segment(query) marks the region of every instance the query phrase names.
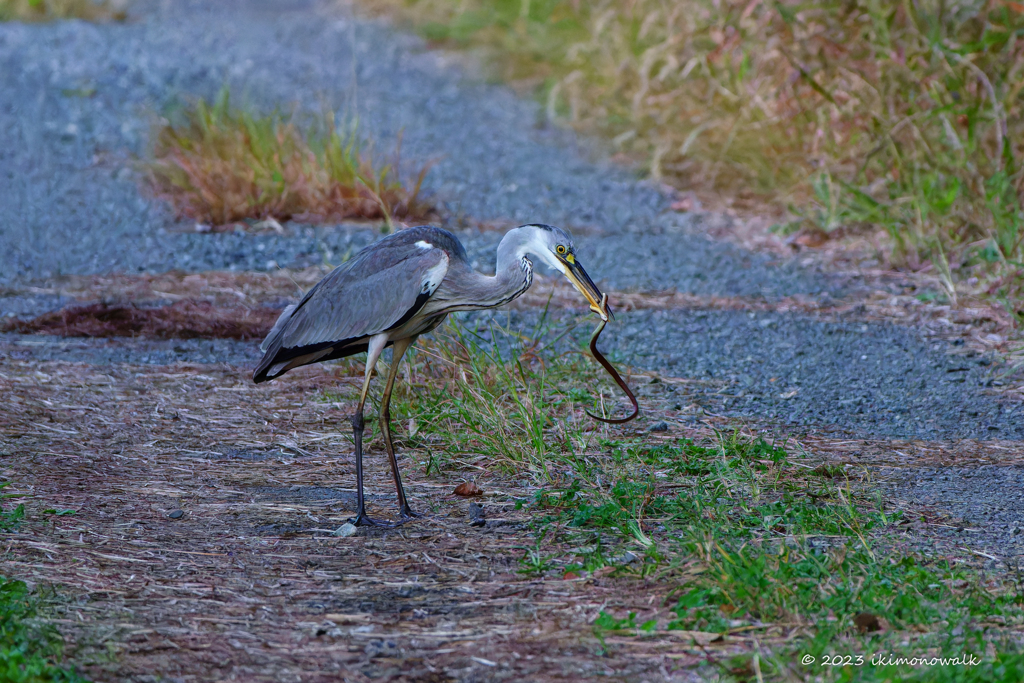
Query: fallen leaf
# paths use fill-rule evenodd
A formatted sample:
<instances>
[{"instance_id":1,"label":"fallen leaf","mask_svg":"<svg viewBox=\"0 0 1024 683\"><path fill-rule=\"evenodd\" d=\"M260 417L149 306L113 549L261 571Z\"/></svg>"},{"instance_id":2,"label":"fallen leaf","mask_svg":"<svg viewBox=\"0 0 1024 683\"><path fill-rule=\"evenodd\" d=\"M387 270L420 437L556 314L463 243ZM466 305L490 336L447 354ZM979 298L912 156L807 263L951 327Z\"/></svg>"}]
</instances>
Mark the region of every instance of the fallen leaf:
<instances>
[{"instance_id":1,"label":"fallen leaf","mask_svg":"<svg viewBox=\"0 0 1024 683\"><path fill-rule=\"evenodd\" d=\"M454 489L454 494L459 496L466 497L479 496L484 494L483 490L473 482L463 482Z\"/></svg>"},{"instance_id":2,"label":"fallen leaf","mask_svg":"<svg viewBox=\"0 0 1024 683\"><path fill-rule=\"evenodd\" d=\"M865 612L861 612L854 616L854 623L860 633L865 633L869 632L880 631L882 627L879 617L873 614Z\"/></svg>"},{"instance_id":3,"label":"fallen leaf","mask_svg":"<svg viewBox=\"0 0 1024 683\"><path fill-rule=\"evenodd\" d=\"M816 230L806 232L798 236L794 240L795 243L808 248L817 248L822 246L829 240L829 236L825 233L821 231Z\"/></svg>"}]
</instances>

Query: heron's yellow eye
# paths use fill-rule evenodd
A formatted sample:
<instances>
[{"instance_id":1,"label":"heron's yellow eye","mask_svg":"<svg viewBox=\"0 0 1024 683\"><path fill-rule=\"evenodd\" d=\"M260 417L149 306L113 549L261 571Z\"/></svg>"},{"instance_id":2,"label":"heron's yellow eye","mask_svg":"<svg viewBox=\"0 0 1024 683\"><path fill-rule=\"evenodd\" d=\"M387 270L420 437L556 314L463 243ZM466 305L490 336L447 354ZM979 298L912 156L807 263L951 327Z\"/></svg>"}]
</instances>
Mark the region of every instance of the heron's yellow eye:
<instances>
[{"instance_id":1,"label":"heron's yellow eye","mask_svg":"<svg viewBox=\"0 0 1024 683\"><path fill-rule=\"evenodd\" d=\"M556 252L560 255L564 255L566 252L566 248L562 245L558 245L556 248Z\"/></svg>"}]
</instances>

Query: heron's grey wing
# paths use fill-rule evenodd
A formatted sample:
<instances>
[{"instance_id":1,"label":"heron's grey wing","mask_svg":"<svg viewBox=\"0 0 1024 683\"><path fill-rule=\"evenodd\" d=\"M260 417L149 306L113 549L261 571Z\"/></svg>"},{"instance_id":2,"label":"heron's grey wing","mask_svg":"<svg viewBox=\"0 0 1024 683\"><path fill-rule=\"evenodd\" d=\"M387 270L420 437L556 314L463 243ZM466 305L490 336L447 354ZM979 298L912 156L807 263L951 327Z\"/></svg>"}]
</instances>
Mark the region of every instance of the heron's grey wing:
<instances>
[{"instance_id":1,"label":"heron's grey wing","mask_svg":"<svg viewBox=\"0 0 1024 683\"><path fill-rule=\"evenodd\" d=\"M293 367L323 358L326 354L320 352L331 347L330 353L402 324L416 313L435 291L447 272L449 259L445 251L425 244L389 244L385 241L369 247L351 261L338 267L311 289L298 304L284 311L261 347L265 354L254 375L255 381L262 381ZM288 364L291 359L305 361Z\"/></svg>"},{"instance_id":2,"label":"heron's grey wing","mask_svg":"<svg viewBox=\"0 0 1024 683\"><path fill-rule=\"evenodd\" d=\"M420 253L411 253L405 258L381 269L353 268L328 278L303 302L292 312L282 332L282 348L294 348L331 341L339 341L370 336L390 329L414 314L437 288L449 268L447 255L440 249L416 250Z\"/></svg>"}]
</instances>

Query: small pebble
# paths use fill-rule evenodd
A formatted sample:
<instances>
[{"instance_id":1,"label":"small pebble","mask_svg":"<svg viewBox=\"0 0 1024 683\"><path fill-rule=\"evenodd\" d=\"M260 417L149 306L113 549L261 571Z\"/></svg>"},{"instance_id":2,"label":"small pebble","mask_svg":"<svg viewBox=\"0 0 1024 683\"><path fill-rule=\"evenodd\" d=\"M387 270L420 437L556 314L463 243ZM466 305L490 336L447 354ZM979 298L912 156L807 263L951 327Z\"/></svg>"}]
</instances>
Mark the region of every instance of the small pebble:
<instances>
[{"instance_id":1,"label":"small pebble","mask_svg":"<svg viewBox=\"0 0 1024 683\"><path fill-rule=\"evenodd\" d=\"M399 649L395 641L387 640L374 640L369 642L363 650L369 658L385 657L394 656L399 653Z\"/></svg>"},{"instance_id":2,"label":"small pebble","mask_svg":"<svg viewBox=\"0 0 1024 683\"><path fill-rule=\"evenodd\" d=\"M470 526L481 527L486 525L485 510L483 505L475 502L469 504L468 512L470 520Z\"/></svg>"},{"instance_id":3,"label":"small pebble","mask_svg":"<svg viewBox=\"0 0 1024 683\"><path fill-rule=\"evenodd\" d=\"M350 523L345 523L333 532L333 535L337 537L349 537L354 535L358 532L358 528L354 525Z\"/></svg>"},{"instance_id":4,"label":"small pebble","mask_svg":"<svg viewBox=\"0 0 1024 683\"><path fill-rule=\"evenodd\" d=\"M663 421L659 421L650 427L649 430L651 432L666 432L669 430L669 426L667 422Z\"/></svg>"},{"instance_id":5,"label":"small pebble","mask_svg":"<svg viewBox=\"0 0 1024 683\"><path fill-rule=\"evenodd\" d=\"M184 516L184 512L180 509L175 509L166 514L170 519L179 519Z\"/></svg>"}]
</instances>

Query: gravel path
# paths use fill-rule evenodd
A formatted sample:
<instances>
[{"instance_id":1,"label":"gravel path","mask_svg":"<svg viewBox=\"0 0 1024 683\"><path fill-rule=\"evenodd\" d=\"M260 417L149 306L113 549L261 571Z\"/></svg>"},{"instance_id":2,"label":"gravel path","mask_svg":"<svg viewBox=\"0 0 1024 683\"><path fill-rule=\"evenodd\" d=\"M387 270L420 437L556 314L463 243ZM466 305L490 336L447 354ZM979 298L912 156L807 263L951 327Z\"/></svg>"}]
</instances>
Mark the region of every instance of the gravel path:
<instances>
[{"instance_id":1,"label":"gravel path","mask_svg":"<svg viewBox=\"0 0 1024 683\"><path fill-rule=\"evenodd\" d=\"M401 131L408 170L434 159L426 188L442 203L448 224L459 229L480 269L490 268L499 232L474 230L476 223L542 221L576 229L582 259L594 277L611 288L672 288L702 294L773 298L799 294L839 297L858 285L703 237L701 215L668 213L668 200L657 188L603 162L568 133L545 125L539 107L502 88L470 81L417 40L318 3L299 0L292 2L139 2L128 25L102 25L68 22L40 25L0 24L0 286L12 288L62 274L220 269L263 270L338 260L376 238L366 227L317 228L291 225L287 235L197 234L140 193L130 159L144 153L151 117L185 98L214 95L225 82L260 107L300 105L315 112L325 101L340 111L353 111L383 148ZM723 412L798 425L831 425L865 435L941 438L1024 438L1024 409L986 393L995 369L989 358L956 354L954 347L923 340L915 330L886 325L832 324L793 315L728 312L647 311L623 315L602 341L619 359L676 376L722 380L726 389L708 390ZM255 346L226 342L62 342L0 339L0 356L162 364L173 360L251 362ZM64 304L57 296L1 297L0 313L22 316ZM1024 508L1017 497L1006 501L999 524L1021 524ZM923 484L914 489L922 500L940 499L942 489ZM983 486L957 489L967 497L992 493ZM996 484L1019 486L1019 475L1010 472Z\"/></svg>"},{"instance_id":2,"label":"gravel path","mask_svg":"<svg viewBox=\"0 0 1024 683\"><path fill-rule=\"evenodd\" d=\"M1017 569L1024 554L1024 466L1017 464L1006 466L990 465L973 468L963 467L921 468L906 476L896 479L889 490L892 495L920 506L929 506L947 513L961 524L943 530L939 536L960 545L967 544L1004 558L1014 558L1005 563Z\"/></svg>"},{"instance_id":3,"label":"gravel path","mask_svg":"<svg viewBox=\"0 0 1024 683\"><path fill-rule=\"evenodd\" d=\"M326 100L340 111L356 111L364 128L387 149L401 131L404 157L414 166L433 160L426 189L441 201L451 221L547 222L606 234L599 248L583 245L596 271L617 287L681 286L693 291L774 296L816 292L837 286L791 265L773 268L771 259L703 238L698 218L663 214L668 201L660 192L619 169L591 162L567 132L538 126L539 108L502 88L465 82L457 70L445 67L415 39L392 33L379 24L353 21L314 2L294 2L265 13L259 3L181 3L137 6L138 21L124 25L94 25L76 22L41 25L0 25L0 162L7 175L0 187L1 253L0 284L63 273L268 268L301 265L365 245L370 232L296 230L294 237L190 233L162 208L140 197L135 176L125 161L145 151L145 136L156 113L191 96L213 96L226 81L259 107L286 106L296 102L315 110Z\"/></svg>"},{"instance_id":4,"label":"gravel path","mask_svg":"<svg viewBox=\"0 0 1024 683\"><path fill-rule=\"evenodd\" d=\"M789 314L736 311L638 311L616 315L616 324L605 329L600 345L613 359L670 376L699 380L717 380L703 389L699 385L686 389L711 399L708 409L732 417L756 416L781 424L811 426L836 425L854 434L921 439L978 438L1024 439L1024 404L1003 401L987 394L993 370L990 358L970 353L951 355L945 343L929 345L904 328L891 325L829 323ZM538 314L513 313L511 326L534 330ZM592 326L587 320L574 334L577 348L587 344ZM489 323L490 315L476 314L467 324L484 330ZM500 313L495 316L504 324L509 319Z\"/></svg>"}]
</instances>

